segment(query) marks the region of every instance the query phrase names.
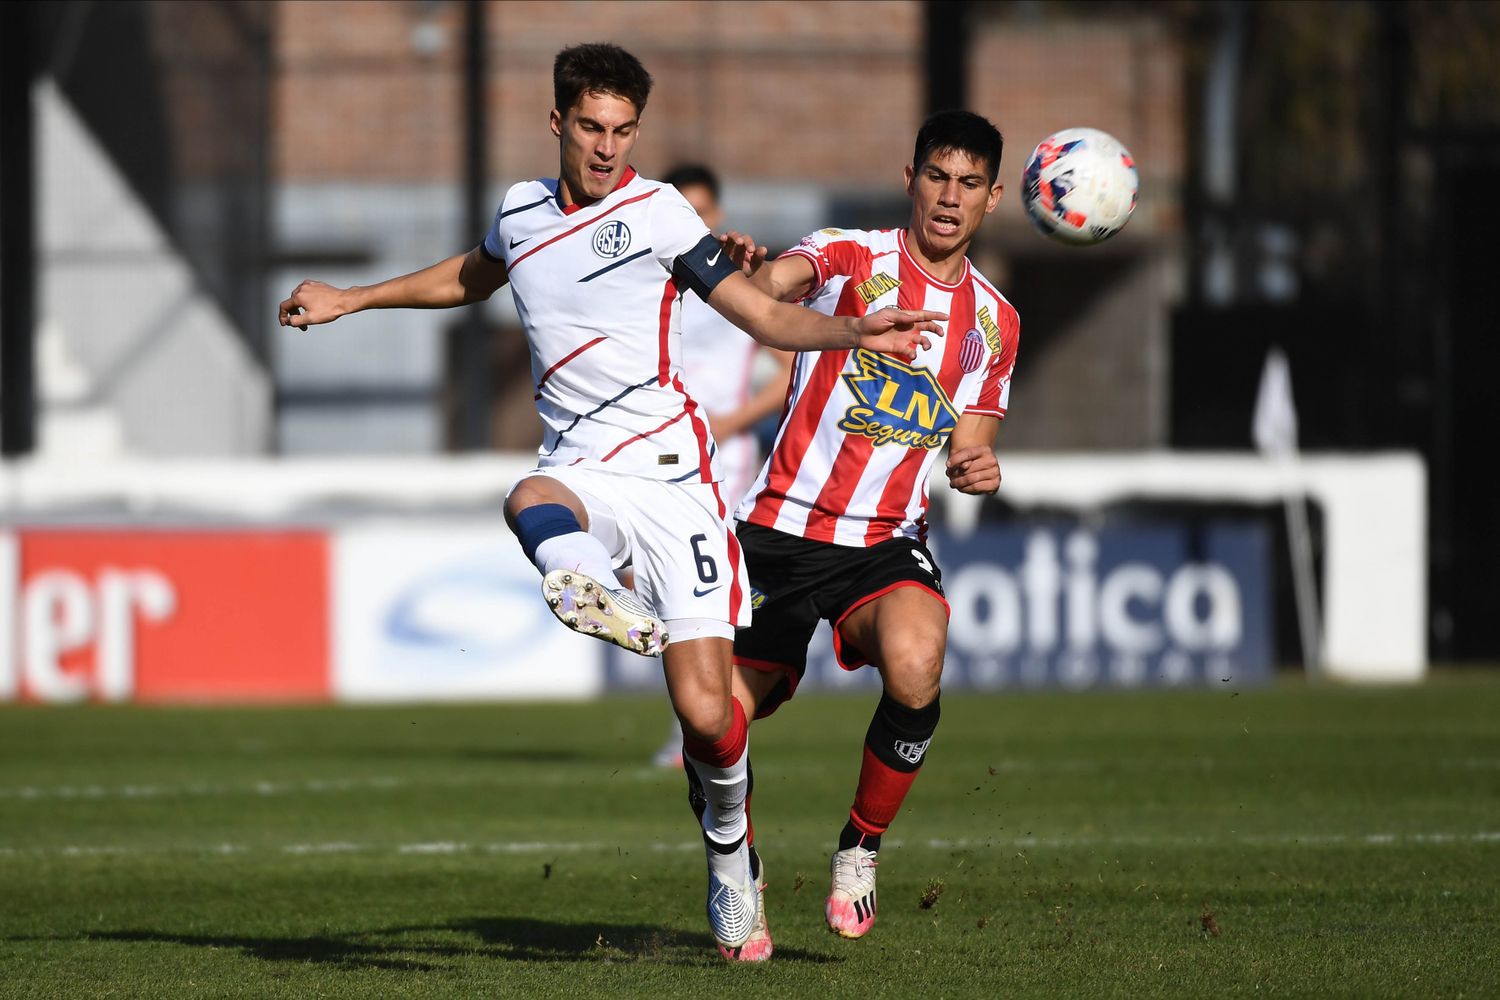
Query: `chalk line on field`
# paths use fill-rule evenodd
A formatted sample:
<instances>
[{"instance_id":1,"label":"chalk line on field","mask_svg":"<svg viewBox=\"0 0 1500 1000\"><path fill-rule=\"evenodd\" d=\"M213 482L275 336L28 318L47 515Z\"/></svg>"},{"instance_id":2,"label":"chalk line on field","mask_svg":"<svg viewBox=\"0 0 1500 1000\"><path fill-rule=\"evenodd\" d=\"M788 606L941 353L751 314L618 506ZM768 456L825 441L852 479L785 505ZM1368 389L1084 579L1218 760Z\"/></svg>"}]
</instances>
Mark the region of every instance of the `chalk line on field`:
<instances>
[{"instance_id":1,"label":"chalk line on field","mask_svg":"<svg viewBox=\"0 0 1500 1000\"><path fill-rule=\"evenodd\" d=\"M335 854L459 855L472 854L539 854L602 851L695 853L702 850L701 840L626 845L602 841L512 841L481 843L438 841L386 844L339 841L264 846L223 843L200 845L63 845L48 847L23 847L0 845L0 859L48 857L71 858L182 855L232 856L261 854L312 855ZM884 842L888 848L909 847L964 851L1140 847L1168 849L1232 846L1258 847L1391 846L1409 845L1446 846L1473 844L1500 844L1500 830L1465 833L1441 832L1272 835L1232 835L1225 837L1181 837L1145 835L930 839L907 842L892 838Z\"/></svg>"}]
</instances>

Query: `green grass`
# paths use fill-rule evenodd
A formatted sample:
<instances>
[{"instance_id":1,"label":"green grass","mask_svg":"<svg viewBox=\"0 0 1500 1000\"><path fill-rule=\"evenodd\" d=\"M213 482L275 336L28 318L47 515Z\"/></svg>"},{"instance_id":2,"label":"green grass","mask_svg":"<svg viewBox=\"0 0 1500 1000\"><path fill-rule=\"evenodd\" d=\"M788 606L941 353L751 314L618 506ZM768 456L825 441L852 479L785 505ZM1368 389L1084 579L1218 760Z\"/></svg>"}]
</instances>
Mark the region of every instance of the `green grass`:
<instances>
[{"instance_id":1,"label":"green grass","mask_svg":"<svg viewBox=\"0 0 1500 1000\"><path fill-rule=\"evenodd\" d=\"M681 777L645 766L667 723L665 702L353 709L161 710L106 708L0 710L0 996L126 996L760 996L885 997L1226 995L1497 996L1500 982L1500 673L1444 677L1420 689L1356 690L1288 684L1266 691L948 698L930 759L882 853L880 922L864 941L841 941L822 926L827 857L851 795L871 699L802 697L753 731L757 829L771 880L767 901L777 956L764 967L727 967L712 948L701 911L704 873Z\"/></svg>"}]
</instances>

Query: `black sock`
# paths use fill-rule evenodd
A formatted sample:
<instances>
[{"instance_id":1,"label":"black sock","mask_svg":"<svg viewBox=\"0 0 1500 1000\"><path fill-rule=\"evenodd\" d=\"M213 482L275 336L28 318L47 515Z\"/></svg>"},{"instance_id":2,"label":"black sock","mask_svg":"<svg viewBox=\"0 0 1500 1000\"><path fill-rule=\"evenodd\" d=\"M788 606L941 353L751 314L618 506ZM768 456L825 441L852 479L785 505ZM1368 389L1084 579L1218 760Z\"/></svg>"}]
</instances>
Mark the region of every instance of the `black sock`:
<instances>
[{"instance_id":1,"label":"black sock","mask_svg":"<svg viewBox=\"0 0 1500 1000\"><path fill-rule=\"evenodd\" d=\"M845 825L839 837L838 850L843 851L859 845L868 851L877 852L880 848L881 836L863 833L849 821Z\"/></svg>"}]
</instances>

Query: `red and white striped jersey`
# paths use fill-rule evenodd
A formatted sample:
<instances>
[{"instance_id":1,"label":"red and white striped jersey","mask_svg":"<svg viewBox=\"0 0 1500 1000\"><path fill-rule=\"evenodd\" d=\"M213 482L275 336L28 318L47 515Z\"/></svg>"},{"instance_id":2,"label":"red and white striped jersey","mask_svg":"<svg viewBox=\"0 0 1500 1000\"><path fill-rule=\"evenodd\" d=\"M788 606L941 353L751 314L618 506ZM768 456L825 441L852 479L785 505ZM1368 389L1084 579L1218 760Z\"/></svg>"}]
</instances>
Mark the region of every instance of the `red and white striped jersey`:
<instances>
[{"instance_id":1,"label":"red and white striped jersey","mask_svg":"<svg viewBox=\"0 0 1500 1000\"><path fill-rule=\"evenodd\" d=\"M482 247L487 256L504 262L529 344L536 405L544 426L538 466L580 466L668 481L716 483L720 478L706 419L684 387L681 373L680 296L671 274L674 260L709 234L707 228L686 200L671 186L648 180L627 169L619 187L588 207L561 204L555 178L519 183L508 191Z\"/></svg>"},{"instance_id":2,"label":"red and white striped jersey","mask_svg":"<svg viewBox=\"0 0 1500 1000\"><path fill-rule=\"evenodd\" d=\"M1018 314L966 259L963 277L953 285L929 275L907 252L903 230L855 231L824 229L788 252L806 257L816 269L814 287L803 303L826 314L860 316L887 306L947 312L946 336L934 338L911 364L864 349L798 354L775 446L751 491L737 511L736 518L814 540L864 548L896 536L923 537L930 467L963 413L1005 416L1019 333Z\"/></svg>"}]
</instances>

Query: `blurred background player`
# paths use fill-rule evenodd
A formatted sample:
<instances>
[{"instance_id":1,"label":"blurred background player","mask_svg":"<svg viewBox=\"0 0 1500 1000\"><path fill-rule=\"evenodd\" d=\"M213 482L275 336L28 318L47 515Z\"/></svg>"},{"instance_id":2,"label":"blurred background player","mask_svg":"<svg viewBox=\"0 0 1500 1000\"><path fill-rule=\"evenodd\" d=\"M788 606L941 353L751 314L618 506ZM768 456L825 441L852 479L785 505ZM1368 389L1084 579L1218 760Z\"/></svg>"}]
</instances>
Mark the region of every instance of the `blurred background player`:
<instances>
[{"instance_id":1,"label":"blurred background player","mask_svg":"<svg viewBox=\"0 0 1500 1000\"><path fill-rule=\"evenodd\" d=\"M681 315L684 383L705 411L717 446L725 497L732 507L737 505L755 478L761 459L756 427L767 417L778 412L784 404L793 355L762 346L697 297L683 297ZM682 164L669 171L662 179L680 192L712 232L720 232L723 224L719 179L709 167L699 164ZM682 732L674 715L670 736L652 758L661 767L682 767Z\"/></svg>"},{"instance_id":2,"label":"blurred background player","mask_svg":"<svg viewBox=\"0 0 1500 1000\"><path fill-rule=\"evenodd\" d=\"M707 919L723 953L738 955L758 916L760 891L746 841L747 738L745 717L731 694L731 637L749 612L739 548L728 525L709 431L682 382L676 333L681 294L689 288L763 342L815 350L858 344L913 357L939 314L885 312L876 318L834 321L770 300L744 277L725 248L672 187L640 177L628 164L653 79L634 56L614 44L586 44L563 49L554 60L551 130L559 143L559 176L516 184L509 189L482 245L421 270L366 287L341 288L304 280L280 306L281 325L310 326L370 308L458 306L486 299L509 281L526 331L544 436L537 468L515 483L504 511L525 552L543 574L543 596L563 624L641 653L662 655L670 696L685 733L685 758L703 787L713 789L700 815L708 863ZM625 588L613 570L633 559L639 596Z\"/></svg>"},{"instance_id":3,"label":"blurred background player","mask_svg":"<svg viewBox=\"0 0 1500 1000\"><path fill-rule=\"evenodd\" d=\"M939 720L939 691L949 617L939 570L925 543L928 478L939 449L948 445L946 472L952 487L967 494L994 494L1001 480L993 444L1006 408L1019 335L1018 314L969 262L966 253L981 223L999 202L1002 136L990 122L967 111L932 114L921 126L905 181L913 212L905 230L861 231L819 230L772 263L739 239L732 248L767 294L832 315L857 316L893 303L948 312L947 334L909 364L865 349L797 355L788 404L769 459L736 513L755 603L753 623L735 635L736 695L752 719L768 715L793 694L805 670L807 645L820 618L831 622L836 659L848 671L872 663L880 672L884 690L867 731L853 803L834 852L825 915L830 928L846 938L867 934L876 916L875 870L880 843L923 763ZM690 776L690 797L697 802L703 793ZM766 933L763 913L756 934Z\"/></svg>"}]
</instances>

